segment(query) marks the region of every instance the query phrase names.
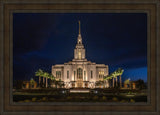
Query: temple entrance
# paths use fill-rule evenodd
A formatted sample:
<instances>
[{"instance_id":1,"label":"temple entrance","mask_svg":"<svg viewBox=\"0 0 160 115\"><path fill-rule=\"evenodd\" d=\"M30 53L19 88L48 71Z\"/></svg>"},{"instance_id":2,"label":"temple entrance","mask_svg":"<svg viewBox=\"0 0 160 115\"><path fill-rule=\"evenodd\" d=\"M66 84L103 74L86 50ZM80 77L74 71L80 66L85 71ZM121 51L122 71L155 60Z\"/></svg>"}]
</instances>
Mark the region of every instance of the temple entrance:
<instances>
[{"instance_id":1,"label":"temple entrance","mask_svg":"<svg viewBox=\"0 0 160 115\"><path fill-rule=\"evenodd\" d=\"M77 85L78 88L82 88L83 86L81 82L78 82Z\"/></svg>"},{"instance_id":2,"label":"temple entrance","mask_svg":"<svg viewBox=\"0 0 160 115\"><path fill-rule=\"evenodd\" d=\"M80 68L78 68L77 71L77 86L78 88L82 88L83 86L83 70Z\"/></svg>"},{"instance_id":3,"label":"temple entrance","mask_svg":"<svg viewBox=\"0 0 160 115\"><path fill-rule=\"evenodd\" d=\"M75 83L72 83L72 88L75 88Z\"/></svg>"}]
</instances>

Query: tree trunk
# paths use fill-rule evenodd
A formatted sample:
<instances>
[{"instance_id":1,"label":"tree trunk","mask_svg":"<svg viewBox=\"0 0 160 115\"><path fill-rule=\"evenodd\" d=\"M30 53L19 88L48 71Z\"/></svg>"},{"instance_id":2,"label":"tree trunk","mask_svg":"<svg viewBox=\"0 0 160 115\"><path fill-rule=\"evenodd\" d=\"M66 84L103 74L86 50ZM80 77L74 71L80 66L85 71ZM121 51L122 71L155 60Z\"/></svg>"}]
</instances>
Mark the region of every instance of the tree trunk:
<instances>
[{"instance_id":1,"label":"tree trunk","mask_svg":"<svg viewBox=\"0 0 160 115\"><path fill-rule=\"evenodd\" d=\"M114 89L114 77L113 79L113 84L112 85Z\"/></svg>"},{"instance_id":2,"label":"tree trunk","mask_svg":"<svg viewBox=\"0 0 160 115\"><path fill-rule=\"evenodd\" d=\"M39 75L39 85L40 87L41 78Z\"/></svg>"},{"instance_id":3,"label":"tree trunk","mask_svg":"<svg viewBox=\"0 0 160 115\"><path fill-rule=\"evenodd\" d=\"M118 85L118 81L116 76L116 88Z\"/></svg>"},{"instance_id":4,"label":"tree trunk","mask_svg":"<svg viewBox=\"0 0 160 115\"><path fill-rule=\"evenodd\" d=\"M46 89L48 86L48 80L46 76Z\"/></svg>"},{"instance_id":5,"label":"tree trunk","mask_svg":"<svg viewBox=\"0 0 160 115\"><path fill-rule=\"evenodd\" d=\"M120 78L119 77L120 80L120 89L122 86L121 75L119 76Z\"/></svg>"},{"instance_id":6,"label":"tree trunk","mask_svg":"<svg viewBox=\"0 0 160 115\"><path fill-rule=\"evenodd\" d=\"M45 81L45 80L44 76L43 79L43 85Z\"/></svg>"}]
</instances>

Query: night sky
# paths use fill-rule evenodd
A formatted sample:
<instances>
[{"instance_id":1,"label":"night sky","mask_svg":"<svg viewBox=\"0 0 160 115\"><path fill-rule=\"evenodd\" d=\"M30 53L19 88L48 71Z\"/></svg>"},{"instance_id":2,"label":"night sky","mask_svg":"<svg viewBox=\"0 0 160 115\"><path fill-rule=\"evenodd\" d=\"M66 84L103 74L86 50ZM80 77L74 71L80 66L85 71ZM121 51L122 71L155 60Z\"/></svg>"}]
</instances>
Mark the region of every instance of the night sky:
<instances>
[{"instance_id":1,"label":"night sky","mask_svg":"<svg viewBox=\"0 0 160 115\"><path fill-rule=\"evenodd\" d=\"M86 57L88 61L96 62L98 64L104 64L109 65L109 74L115 70L120 67L124 69L124 73L122 76L123 81L128 78L132 80L143 79L146 83L147 79L147 15L144 13L14 13L13 16L13 76L14 80L30 80L30 78L35 78L35 72L40 68L47 72L51 72L51 66L55 64L62 64L72 60L74 56L74 49L77 42L78 30L78 20L82 21L81 22L81 29L82 41L86 50Z\"/></svg>"}]
</instances>

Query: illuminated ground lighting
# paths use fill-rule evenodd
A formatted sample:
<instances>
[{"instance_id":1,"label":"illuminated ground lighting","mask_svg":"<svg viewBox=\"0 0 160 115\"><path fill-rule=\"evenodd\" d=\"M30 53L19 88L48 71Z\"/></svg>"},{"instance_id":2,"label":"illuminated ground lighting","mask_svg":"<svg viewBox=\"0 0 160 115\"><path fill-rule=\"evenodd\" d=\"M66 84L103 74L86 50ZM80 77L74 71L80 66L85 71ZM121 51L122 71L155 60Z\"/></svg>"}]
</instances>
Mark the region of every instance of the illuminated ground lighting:
<instances>
[{"instance_id":1,"label":"illuminated ground lighting","mask_svg":"<svg viewBox=\"0 0 160 115\"><path fill-rule=\"evenodd\" d=\"M79 89L78 90L76 89L72 89L71 88L70 93L87 93L91 92L87 89L83 90Z\"/></svg>"},{"instance_id":2,"label":"illuminated ground lighting","mask_svg":"<svg viewBox=\"0 0 160 115\"><path fill-rule=\"evenodd\" d=\"M128 97L132 97L136 95L127 94L126 96Z\"/></svg>"}]
</instances>

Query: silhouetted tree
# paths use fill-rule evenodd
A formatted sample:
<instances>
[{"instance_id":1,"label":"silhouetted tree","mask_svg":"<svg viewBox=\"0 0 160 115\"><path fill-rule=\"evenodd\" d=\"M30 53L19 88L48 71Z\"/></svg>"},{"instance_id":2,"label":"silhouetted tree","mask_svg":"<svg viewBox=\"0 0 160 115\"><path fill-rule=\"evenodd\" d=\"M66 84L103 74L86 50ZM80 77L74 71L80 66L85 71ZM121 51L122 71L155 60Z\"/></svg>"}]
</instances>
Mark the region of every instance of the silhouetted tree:
<instances>
[{"instance_id":1,"label":"silhouetted tree","mask_svg":"<svg viewBox=\"0 0 160 115\"><path fill-rule=\"evenodd\" d=\"M13 86L17 89L22 89L23 81L22 80L19 80L15 81L15 86Z\"/></svg>"},{"instance_id":2,"label":"silhouetted tree","mask_svg":"<svg viewBox=\"0 0 160 115\"><path fill-rule=\"evenodd\" d=\"M143 80L141 79L140 79L136 81L136 87L140 89L140 90L145 88L145 84Z\"/></svg>"}]
</instances>

